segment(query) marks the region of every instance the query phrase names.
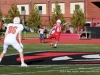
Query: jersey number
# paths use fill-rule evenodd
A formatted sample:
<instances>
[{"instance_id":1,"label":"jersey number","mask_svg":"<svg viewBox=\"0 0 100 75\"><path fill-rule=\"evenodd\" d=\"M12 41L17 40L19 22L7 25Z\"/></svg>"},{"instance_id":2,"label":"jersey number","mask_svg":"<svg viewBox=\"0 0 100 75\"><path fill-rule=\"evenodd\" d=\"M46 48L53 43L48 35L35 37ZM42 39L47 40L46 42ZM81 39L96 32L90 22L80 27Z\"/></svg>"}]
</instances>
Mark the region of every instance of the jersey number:
<instances>
[{"instance_id":1,"label":"jersey number","mask_svg":"<svg viewBox=\"0 0 100 75\"><path fill-rule=\"evenodd\" d=\"M15 34L16 32L17 26L9 26L8 33L10 33Z\"/></svg>"}]
</instances>

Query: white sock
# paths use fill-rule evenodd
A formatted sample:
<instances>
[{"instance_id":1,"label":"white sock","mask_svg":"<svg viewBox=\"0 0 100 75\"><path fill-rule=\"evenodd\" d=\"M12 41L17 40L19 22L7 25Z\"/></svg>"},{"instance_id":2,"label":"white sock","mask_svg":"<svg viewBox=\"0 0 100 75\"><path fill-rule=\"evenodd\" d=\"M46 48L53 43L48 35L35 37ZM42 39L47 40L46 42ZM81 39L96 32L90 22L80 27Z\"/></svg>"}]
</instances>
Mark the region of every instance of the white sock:
<instances>
[{"instance_id":1,"label":"white sock","mask_svg":"<svg viewBox=\"0 0 100 75\"><path fill-rule=\"evenodd\" d=\"M21 59L21 63L24 64L24 59Z\"/></svg>"},{"instance_id":2,"label":"white sock","mask_svg":"<svg viewBox=\"0 0 100 75\"><path fill-rule=\"evenodd\" d=\"M56 41L54 45L54 47L56 47L58 43L58 41Z\"/></svg>"},{"instance_id":3,"label":"white sock","mask_svg":"<svg viewBox=\"0 0 100 75\"><path fill-rule=\"evenodd\" d=\"M56 45L58 44L54 44L54 47L58 46Z\"/></svg>"},{"instance_id":4,"label":"white sock","mask_svg":"<svg viewBox=\"0 0 100 75\"><path fill-rule=\"evenodd\" d=\"M2 59L0 57L0 63Z\"/></svg>"}]
</instances>

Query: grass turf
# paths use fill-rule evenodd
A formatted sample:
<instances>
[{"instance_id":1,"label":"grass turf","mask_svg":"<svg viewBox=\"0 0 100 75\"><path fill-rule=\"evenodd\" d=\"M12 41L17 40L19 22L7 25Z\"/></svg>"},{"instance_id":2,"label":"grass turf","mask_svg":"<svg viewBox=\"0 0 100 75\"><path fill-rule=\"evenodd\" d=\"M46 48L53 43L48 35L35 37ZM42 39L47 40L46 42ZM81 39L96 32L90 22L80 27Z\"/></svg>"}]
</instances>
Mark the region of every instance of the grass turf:
<instances>
[{"instance_id":1,"label":"grass turf","mask_svg":"<svg viewBox=\"0 0 100 75\"><path fill-rule=\"evenodd\" d=\"M99 67L100 65L57 65L53 66L49 65L44 66L34 65L32 66L27 67L13 66L0 66L0 75L67 75L65 74L70 75L85 75L83 74L88 75L100 75L100 67ZM29 52L44 51L63 51L76 52L74 51L79 52L100 52L100 45L73 45L63 44L59 44L57 48L50 48L49 44L24 44L24 52ZM11 54L18 53L14 48L9 48L7 54ZM0 44L0 51L1 53L3 49L3 45L1 44Z\"/></svg>"},{"instance_id":2,"label":"grass turf","mask_svg":"<svg viewBox=\"0 0 100 75\"><path fill-rule=\"evenodd\" d=\"M84 45L80 45L76 44L77 45L73 44L75 45L67 44L58 44L57 48L51 48L49 44L24 44L24 52L28 52L41 51L69 51L73 52L71 51L78 52L100 52L100 45L92 45L94 44L89 45L85 44L87 45L82 44ZM9 47L7 54L16 53L18 52L13 48ZM1 53L3 49L3 45L1 43L0 47L0 51Z\"/></svg>"},{"instance_id":3,"label":"grass turf","mask_svg":"<svg viewBox=\"0 0 100 75\"><path fill-rule=\"evenodd\" d=\"M92 75L97 74L95 75L100 75L100 67L97 65L87 65L89 66L85 65L73 65L65 66L61 65L63 66L33 66L25 67L11 66L4 66L0 67L0 75L67 75L65 74L70 75L85 75L83 74L88 75Z\"/></svg>"}]
</instances>

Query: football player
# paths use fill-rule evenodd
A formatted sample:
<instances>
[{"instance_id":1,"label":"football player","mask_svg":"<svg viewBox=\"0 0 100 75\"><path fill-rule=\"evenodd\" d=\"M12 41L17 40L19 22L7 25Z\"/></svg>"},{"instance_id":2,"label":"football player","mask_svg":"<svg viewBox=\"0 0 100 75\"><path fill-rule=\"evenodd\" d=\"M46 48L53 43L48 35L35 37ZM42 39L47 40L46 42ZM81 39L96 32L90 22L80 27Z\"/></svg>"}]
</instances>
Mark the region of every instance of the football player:
<instances>
[{"instance_id":1,"label":"football player","mask_svg":"<svg viewBox=\"0 0 100 75\"><path fill-rule=\"evenodd\" d=\"M13 19L13 23L9 23L7 26L7 29L5 33L4 45L3 46L3 51L0 56L0 63L1 61L2 60L4 56L7 51L9 45L10 45L16 49L19 53L21 60L21 65L22 67L26 67L27 65L24 61L23 48L23 44L21 42L22 37L21 39L22 35L21 37L22 34L23 26L24 25L20 24L20 18L18 17L16 17ZM17 34L18 36L19 41L16 40Z\"/></svg>"},{"instance_id":2,"label":"football player","mask_svg":"<svg viewBox=\"0 0 100 75\"><path fill-rule=\"evenodd\" d=\"M48 37L47 36L48 39L55 38L56 40L54 44L52 42L50 45L51 47L56 48L60 38L61 30L61 20L59 19L55 22L57 23L53 25L55 26L50 30Z\"/></svg>"}]
</instances>

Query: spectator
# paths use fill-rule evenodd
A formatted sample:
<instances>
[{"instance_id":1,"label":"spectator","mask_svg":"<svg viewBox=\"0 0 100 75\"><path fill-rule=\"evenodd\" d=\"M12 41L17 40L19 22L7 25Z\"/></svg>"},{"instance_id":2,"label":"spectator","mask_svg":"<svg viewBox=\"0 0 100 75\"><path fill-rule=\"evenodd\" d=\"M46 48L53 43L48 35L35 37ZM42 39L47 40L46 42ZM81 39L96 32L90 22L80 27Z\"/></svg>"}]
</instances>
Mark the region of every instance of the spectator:
<instances>
[{"instance_id":1,"label":"spectator","mask_svg":"<svg viewBox=\"0 0 100 75\"><path fill-rule=\"evenodd\" d=\"M40 35L40 43L45 42L44 37L44 32L45 30L43 26L40 26L39 30L38 28L38 32Z\"/></svg>"},{"instance_id":2,"label":"spectator","mask_svg":"<svg viewBox=\"0 0 100 75\"><path fill-rule=\"evenodd\" d=\"M74 29L73 28L70 24L69 29L70 33L72 34Z\"/></svg>"}]
</instances>

